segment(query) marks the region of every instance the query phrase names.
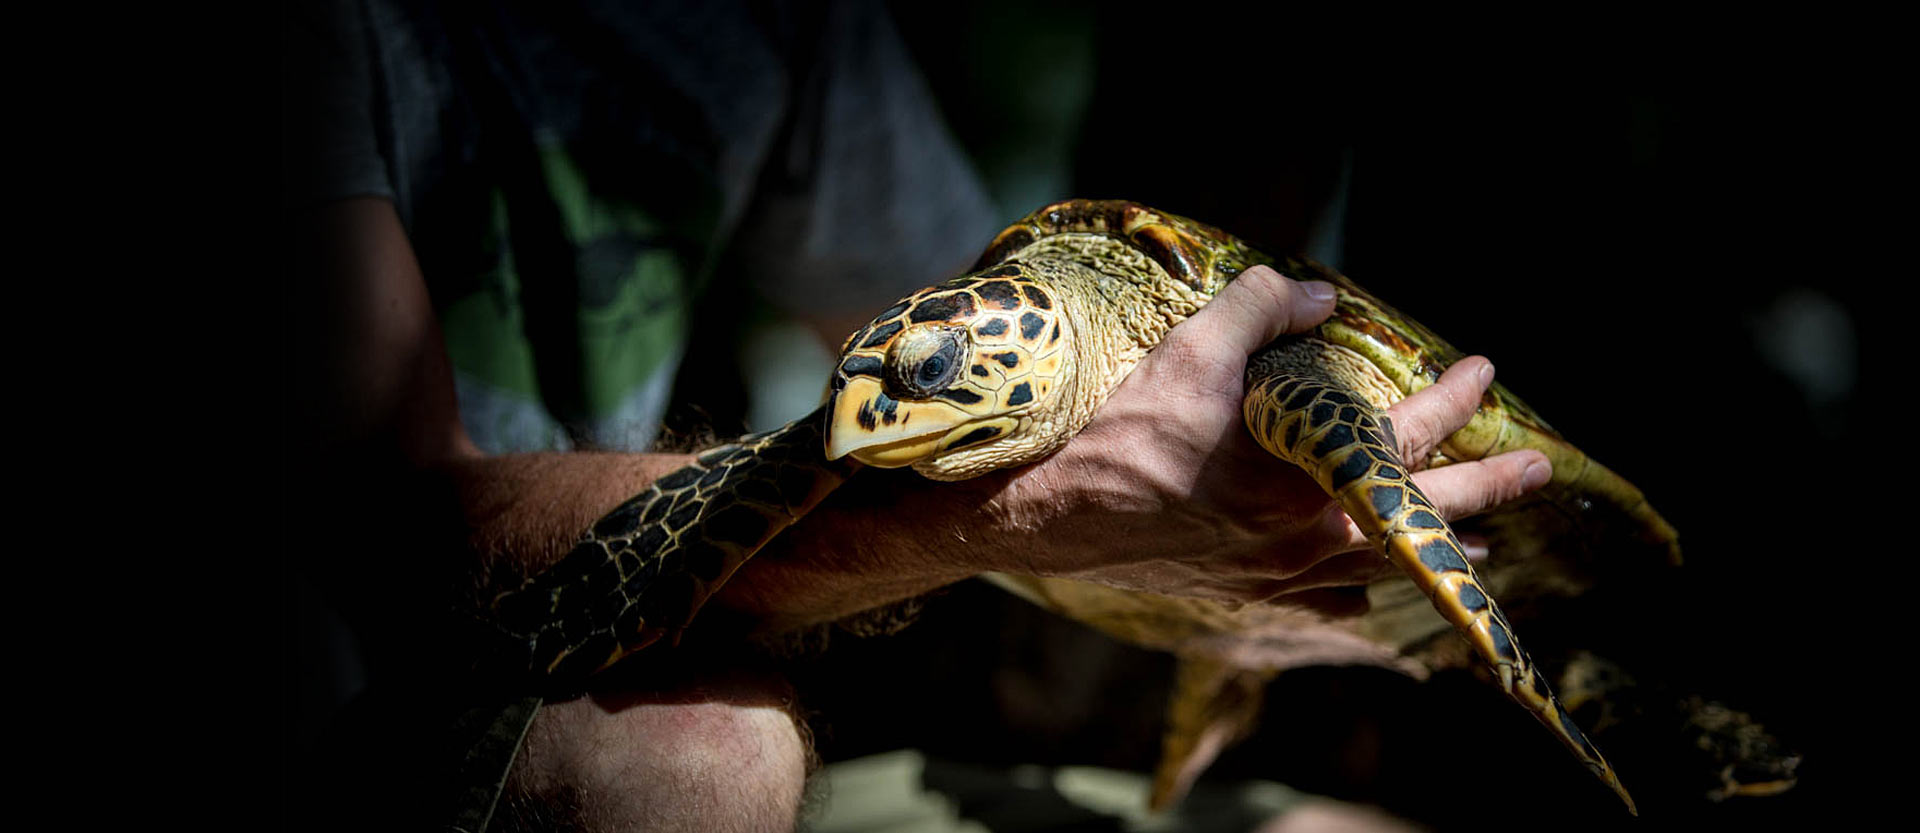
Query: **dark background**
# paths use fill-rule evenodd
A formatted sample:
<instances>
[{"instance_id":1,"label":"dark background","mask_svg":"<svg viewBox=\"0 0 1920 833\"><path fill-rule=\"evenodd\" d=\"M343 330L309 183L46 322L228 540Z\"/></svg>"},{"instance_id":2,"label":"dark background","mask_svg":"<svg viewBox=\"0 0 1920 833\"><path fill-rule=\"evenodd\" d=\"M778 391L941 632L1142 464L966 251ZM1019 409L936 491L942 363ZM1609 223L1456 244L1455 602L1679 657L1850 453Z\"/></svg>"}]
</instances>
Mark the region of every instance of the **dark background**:
<instances>
[{"instance_id":1,"label":"dark background","mask_svg":"<svg viewBox=\"0 0 1920 833\"><path fill-rule=\"evenodd\" d=\"M894 13L950 120L1012 218L1059 196L1133 199L1215 224L1268 248L1322 257L1469 352L1491 356L1504 381L1590 454L1637 483L1681 533L1687 565L1644 586L1614 587L1581 625L1642 656L1643 683L1705 693L1752 715L1803 758L1800 786L1782 797L1709 803L1671 780L1676 763L1657 738L1624 739L1607 751L1643 804L1639 830L1726 824L1758 829L1849 815L1891 748L1880 721L1903 722L1881 693L1903 586L1879 552L1905 461L1880 454L1888 408L1867 385L1899 351L1885 326L1910 271L1885 250L1895 216L1893 121L1903 106L1874 20L1648 16L1338 19L1237 7L1053 4L1036 12L1000 2L958 8L895 2ZM1150 764L1154 736L1127 723L1154 712L1167 660L1076 633L989 591L963 587L933 601L920 624L892 642L838 647L822 678L851 679L878 665L888 674L819 697L828 758L877 750L906 737L958 759ZM1530 720L1469 677L1446 677L1424 687L1371 671L1310 670L1285 674L1272 689L1261 734L1223 759L1213 776L1276 778L1308 790L1375 803L1438 827L1622 827L1628 820ZM1050 692L1070 705L1039 706L1013 689ZM903 670L913 657L939 657L913 677ZM857 712L867 726L832 719Z\"/></svg>"}]
</instances>

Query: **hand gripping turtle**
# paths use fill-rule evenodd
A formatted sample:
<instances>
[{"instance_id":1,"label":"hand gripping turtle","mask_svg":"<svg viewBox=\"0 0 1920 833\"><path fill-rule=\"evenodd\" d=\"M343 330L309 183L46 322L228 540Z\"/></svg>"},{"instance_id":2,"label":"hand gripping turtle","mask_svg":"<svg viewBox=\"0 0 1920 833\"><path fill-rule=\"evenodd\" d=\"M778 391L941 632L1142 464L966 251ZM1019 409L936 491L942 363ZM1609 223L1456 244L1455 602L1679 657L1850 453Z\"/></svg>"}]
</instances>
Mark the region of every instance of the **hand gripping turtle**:
<instances>
[{"instance_id":1,"label":"hand gripping turtle","mask_svg":"<svg viewBox=\"0 0 1920 833\"><path fill-rule=\"evenodd\" d=\"M1299 280L1328 280L1340 289L1334 317L1304 335L1281 338L1248 361L1245 425L1262 447L1305 470L1347 512L1379 552L1404 572L1490 668L1501 689L1534 715L1632 810L1633 802L1610 766L1562 708L1465 556L1459 539L1411 479L1384 409L1435 381L1462 354L1338 274L1314 264L1268 257L1217 229L1129 202L1073 200L1044 207L999 234L971 273L920 291L892 306L847 340L822 408L782 428L714 448L602 518L563 561L495 600L495 616L534 673L573 678L594 672L686 625L700 606L751 555L808 511L861 466L910 467L934 480L957 480L1042 459L1067 443L1148 351L1238 274L1263 263ZM1441 444L1430 465L1479 459L1521 447L1541 450L1553 464L1553 492L1613 506L1640 526L1640 537L1678 552L1674 533L1634 487L1563 441L1522 403L1496 383L1468 425ZM1178 796L1197 770L1194 705L1225 685L1218 674L1183 672L1153 803L1158 807ZM1014 588L1071 616L1112 604L1148 604L1163 618L1235 619L1192 599L1160 604L1128 591L1097 587L1098 606L1075 605L1015 580Z\"/></svg>"}]
</instances>

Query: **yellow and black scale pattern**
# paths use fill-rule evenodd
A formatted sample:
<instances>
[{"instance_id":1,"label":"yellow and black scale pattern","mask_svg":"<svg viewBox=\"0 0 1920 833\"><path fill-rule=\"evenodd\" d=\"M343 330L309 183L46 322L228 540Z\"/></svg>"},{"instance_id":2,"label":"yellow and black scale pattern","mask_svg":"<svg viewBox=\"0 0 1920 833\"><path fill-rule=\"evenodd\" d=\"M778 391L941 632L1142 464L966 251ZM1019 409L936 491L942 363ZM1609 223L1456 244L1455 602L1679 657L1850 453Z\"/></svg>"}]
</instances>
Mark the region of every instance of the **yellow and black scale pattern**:
<instances>
[{"instance_id":1,"label":"yellow and black scale pattern","mask_svg":"<svg viewBox=\"0 0 1920 833\"><path fill-rule=\"evenodd\" d=\"M1004 264L930 287L898 302L848 339L830 385L833 392L842 391L854 377L882 379L889 390L922 394L980 417L1019 408L1049 395L1066 357L1053 299L1019 264ZM954 363L931 377L917 378L926 365L887 362L887 352L896 336L913 324L968 321L968 350L954 350ZM883 391L858 412L859 423L870 431L882 426L911 427L911 414L901 414L898 401ZM1006 427L988 422L938 444L936 454L978 445L1002 436ZM967 386L940 385L958 374L971 377Z\"/></svg>"},{"instance_id":2,"label":"yellow and black scale pattern","mask_svg":"<svg viewBox=\"0 0 1920 833\"><path fill-rule=\"evenodd\" d=\"M822 456L822 417L816 416L704 451L690 464L667 474L596 522L560 562L495 600L494 620L524 654L511 664L569 685L686 626L699 607L755 552L814 507L860 465L850 460L830 462Z\"/></svg>"},{"instance_id":3,"label":"yellow and black scale pattern","mask_svg":"<svg viewBox=\"0 0 1920 833\"><path fill-rule=\"evenodd\" d=\"M599 520L558 564L494 600L494 622L523 653L513 664L545 677L574 682L684 628L698 609L750 556L812 508L862 465L848 457L829 462L822 454L825 407L784 427L703 451L692 463L665 476ZM939 397L966 410L985 413L998 406L1018 406L1050 392L1048 379L1029 379L1034 369L1051 378L1062 359L1059 322L1049 315L1053 300L1015 266L1003 266L981 274L952 280L905 298L845 341L845 357L830 381L832 391L842 390L852 376L883 376L886 345L908 324L982 315L972 329L979 350L965 370L999 394L994 400L963 389L941 391ZM869 428L899 420L894 401L883 397L859 416ZM980 444L1000 436L1001 428L986 424L944 445L942 451Z\"/></svg>"},{"instance_id":4,"label":"yellow and black scale pattern","mask_svg":"<svg viewBox=\"0 0 1920 833\"><path fill-rule=\"evenodd\" d=\"M808 511L862 465L830 449L832 431L900 434L930 404L978 419L912 448L913 455L966 457L1004 436L1033 428L1025 411L1072 374L1073 351L1061 347L1062 299L1050 294L1050 277L1073 271L1138 272L1117 262L1065 264L1044 243L1057 236L1106 236L1145 257L1178 286L1105 299L1158 305L1123 322L1145 350L1247 267L1267 263L1294 278L1330 280L1341 290L1334 319L1257 356L1250 363L1245 419L1262 446L1308 471L1390 559L1407 573L1493 670L1503 690L1531 712L1629 805L1634 805L1610 767L1560 706L1464 556L1457 538L1410 479L1396 448L1379 385L1397 387L1401 396L1432 382L1459 353L1339 275L1314 264L1269 257L1217 229L1129 202L1072 200L1043 208L998 235L971 274L928 288L897 303L847 340L829 386L829 404L784 428L709 450L600 520L562 562L495 600L496 623L523 649L526 670L551 677L585 676L685 626L704 601L753 553ZM1669 544L1676 537L1634 488L1561 440L1516 398L1496 384L1470 426L1452 437L1452 460L1476 459L1523 445L1545 450L1557 469L1552 489L1583 491L1631 510L1647 538ZM845 423L836 422L835 406L860 405ZM1560 473L1578 467L1571 483Z\"/></svg>"},{"instance_id":5,"label":"yellow and black scale pattern","mask_svg":"<svg viewBox=\"0 0 1920 833\"><path fill-rule=\"evenodd\" d=\"M1382 554L1403 571L1491 667L1500 688L1529 711L1634 811L1633 801L1609 765L1553 694L1546 680L1518 643L1513 629L1475 573L1456 534L1409 476L1389 419L1315 358L1328 348L1322 343L1301 339L1256 355L1249 363L1243 416L1257 442L1274 454L1301 467L1337 502Z\"/></svg>"},{"instance_id":6,"label":"yellow and black scale pattern","mask_svg":"<svg viewBox=\"0 0 1920 833\"><path fill-rule=\"evenodd\" d=\"M1262 447L1305 470L1343 508L1385 557L1406 573L1492 669L1502 690L1528 710L1637 815L1632 799L1611 767L1553 695L1547 682L1520 646L1511 627L1468 562L1458 538L1409 476L1387 417L1356 387L1366 383L1352 372L1357 356L1318 338L1291 338L1250 358L1243 409L1247 426ZM1395 345L1398 359L1424 364L1410 373L1434 380L1444 368L1431 362L1453 351L1431 333L1376 301L1349 280L1311 264L1268 257L1215 228L1122 201L1071 201L1044 208L999 235L980 262L987 265L1053 233L1102 232L1126 239L1192 289L1210 295L1251 265L1268 264L1298 280L1330 279L1340 288L1347 325L1376 326L1383 317L1409 327L1412 340ZM1551 432L1531 411L1500 389L1488 392L1489 403L1535 432ZM1365 321L1352 321L1354 307L1372 307ZM1642 498L1633 507L1650 514Z\"/></svg>"}]
</instances>

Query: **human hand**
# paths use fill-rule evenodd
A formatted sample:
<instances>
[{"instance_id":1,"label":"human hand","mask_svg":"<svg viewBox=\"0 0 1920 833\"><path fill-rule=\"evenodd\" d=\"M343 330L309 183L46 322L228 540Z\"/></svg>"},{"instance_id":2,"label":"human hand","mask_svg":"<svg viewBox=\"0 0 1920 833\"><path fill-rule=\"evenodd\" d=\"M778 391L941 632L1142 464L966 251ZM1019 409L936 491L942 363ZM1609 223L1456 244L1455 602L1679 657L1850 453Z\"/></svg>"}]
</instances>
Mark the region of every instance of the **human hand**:
<instances>
[{"instance_id":1,"label":"human hand","mask_svg":"<svg viewBox=\"0 0 1920 833\"><path fill-rule=\"evenodd\" d=\"M1352 596L1309 593L1317 589L1360 585L1393 572L1344 513L1305 473L1258 447L1242 424L1243 377L1247 356L1280 334L1306 331L1326 318L1333 310L1333 288L1326 283L1297 283L1265 267L1255 267L1230 284L1208 305L1177 327L1142 361L1078 436L1055 456L1007 476L986 508L997 515L997 541L975 548L998 571L1080 579L1128 589L1246 604L1291 595L1290 602L1352 606ZM1390 408L1403 459L1418 467L1437 444L1468 422L1494 372L1487 359L1474 356L1456 363L1433 385ZM1415 475L1415 482L1450 520L1480 512L1546 483L1551 471L1543 454L1523 450Z\"/></svg>"}]
</instances>

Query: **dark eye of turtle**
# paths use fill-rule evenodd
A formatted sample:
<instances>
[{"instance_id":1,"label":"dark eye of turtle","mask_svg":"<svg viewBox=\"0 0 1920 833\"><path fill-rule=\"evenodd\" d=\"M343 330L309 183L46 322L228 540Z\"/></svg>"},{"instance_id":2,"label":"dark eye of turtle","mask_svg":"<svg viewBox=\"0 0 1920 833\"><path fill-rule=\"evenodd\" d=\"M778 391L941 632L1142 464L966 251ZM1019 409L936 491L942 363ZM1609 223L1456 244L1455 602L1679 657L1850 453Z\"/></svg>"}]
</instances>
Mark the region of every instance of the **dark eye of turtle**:
<instances>
[{"instance_id":1,"label":"dark eye of turtle","mask_svg":"<svg viewBox=\"0 0 1920 833\"><path fill-rule=\"evenodd\" d=\"M930 399L948 388L966 367L962 360L966 347L966 331L962 328L942 325L904 333L890 351L887 363L886 383L893 397L905 399Z\"/></svg>"},{"instance_id":2,"label":"dark eye of turtle","mask_svg":"<svg viewBox=\"0 0 1920 833\"><path fill-rule=\"evenodd\" d=\"M946 354L951 349L943 349L941 353L931 356L922 363L915 377L916 383L923 388L931 389L939 384L949 364Z\"/></svg>"},{"instance_id":3,"label":"dark eye of turtle","mask_svg":"<svg viewBox=\"0 0 1920 833\"><path fill-rule=\"evenodd\" d=\"M930 396L944 389L953 379L959 366L957 358L961 346L953 341L947 341L937 352L923 360L916 369L912 381L912 386L921 396Z\"/></svg>"}]
</instances>

